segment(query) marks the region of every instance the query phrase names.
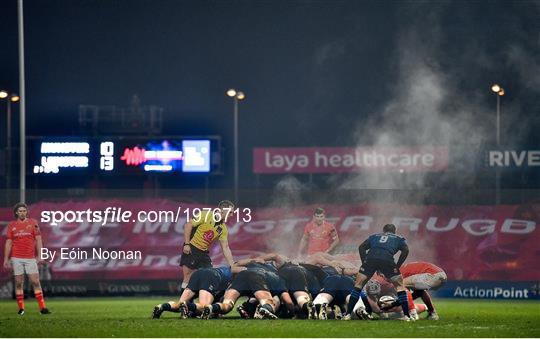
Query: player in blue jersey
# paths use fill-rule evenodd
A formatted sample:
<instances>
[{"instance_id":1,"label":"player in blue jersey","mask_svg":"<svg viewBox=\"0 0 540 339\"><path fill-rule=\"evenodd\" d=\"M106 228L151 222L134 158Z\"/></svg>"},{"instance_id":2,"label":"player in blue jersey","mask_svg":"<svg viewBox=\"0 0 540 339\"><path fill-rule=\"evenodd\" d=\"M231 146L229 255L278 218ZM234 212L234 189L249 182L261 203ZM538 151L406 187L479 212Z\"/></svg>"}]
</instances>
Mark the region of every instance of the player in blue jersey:
<instances>
[{"instance_id":1,"label":"player in blue jersey","mask_svg":"<svg viewBox=\"0 0 540 339\"><path fill-rule=\"evenodd\" d=\"M277 315L281 310L281 314L292 314L294 311L294 305L286 287L285 280L278 275L278 270L274 261L267 261L264 255L250 262L245 266L249 270L261 270L264 272L265 282L268 284L268 288L274 300L274 311L273 313ZM251 298L243 304L238 306L237 310L243 318L264 318L262 306L256 298Z\"/></svg>"},{"instance_id":2,"label":"player in blue jersey","mask_svg":"<svg viewBox=\"0 0 540 339\"><path fill-rule=\"evenodd\" d=\"M345 310L347 303L348 297L352 288L354 287L354 280L349 276L341 274L329 275L323 282L321 290L320 291L315 298L313 302L316 312L315 317L316 319L325 320L329 318L329 314L334 313L332 318L337 319L341 318L342 310Z\"/></svg>"},{"instance_id":3,"label":"player in blue jersey","mask_svg":"<svg viewBox=\"0 0 540 339\"><path fill-rule=\"evenodd\" d=\"M252 260L256 260L260 262L265 262L270 261L276 264L272 266L277 268L277 272L280 278L285 281L285 285L289 295L293 297L300 309L300 313L307 317L308 313L308 303L310 299L308 281L309 279L307 271L304 267L292 262L288 257L275 253L269 253Z\"/></svg>"},{"instance_id":4,"label":"player in blue jersey","mask_svg":"<svg viewBox=\"0 0 540 339\"><path fill-rule=\"evenodd\" d=\"M317 311L312 303L313 297L317 295L321 289L322 283L327 276L338 273L338 271L343 271L343 267L331 261L317 255L309 256L300 260L300 262L293 261L285 256L275 253L270 253L260 257L266 260L273 260L278 268L278 275L285 280L288 291L298 306L297 312L297 317L301 319L303 318L316 319Z\"/></svg>"},{"instance_id":5,"label":"player in blue jersey","mask_svg":"<svg viewBox=\"0 0 540 339\"><path fill-rule=\"evenodd\" d=\"M346 316L342 319L349 320L354 311L360 318L369 318L369 308L366 313L366 307L370 307L364 292L362 296L362 289L375 272L378 272L393 283L397 290L398 298L401 303L404 315L403 320L411 320L410 316L406 290L399 269L406 259L408 255L409 251L405 238L396 235L396 227L392 224L385 224L382 233L372 235L360 245L358 249L362 264L356 278L353 290L352 288ZM401 252L397 264L394 260L394 256L397 252Z\"/></svg>"},{"instance_id":6,"label":"player in blue jersey","mask_svg":"<svg viewBox=\"0 0 540 339\"><path fill-rule=\"evenodd\" d=\"M285 303L292 304L291 300L284 283L277 274L276 268L272 264L263 263L259 258L258 262L248 260L247 263L238 262L235 266L240 266L245 265L244 270L237 275L233 280L231 286L225 292L223 302L211 304L205 307L201 317L206 320L213 315L220 314L226 314L232 310L236 301L241 296L255 297L259 303L256 313L256 317L270 319L277 319L276 313L279 307L280 299ZM279 298L273 298L278 295Z\"/></svg>"},{"instance_id":7,"label":"player in blue jersey","mask_svg":"<svg viewBox=\"0 0 540 339\"><path fill-rule=\"evenodd\" d=\"M347 276L340 274L344 270L337 267L323 265L321 266L310 264L300 264L307 269L309 274L317 279L317 284L312 285L310 292L314 300L308 304L309 314L308 319L327 319L331 310L330 306L334 306L343 304L351 289L354 285L354 280ZM338 313L341 315L341 310L338 312L334 309L333 314L335 319L335 314ZM344 284L346 280L349 284ZM333 303L334 299L337 302Z\"/></svg>"},{"instance_id":8,"label":"player in blue jersey","mask_svg":"<svg viewBox=\"0 0 540 339\"><path fill-rule=\"evenodd\" d=\"M229 266L214 268L203 268L194 272L187 286L183 291L178 302L171 301L155 306L152 314L152 318L160 318L161 314L165 311L180 313L180 317L184 319L190 316L201 313L206 305L211 305L215 299L219 299L223 294L230 283L232 276L232 272ZM198 303L192 301L198 294ZM236 274L237 269L235 266L234 270Z\"/></svg>"},{"instance_id":9,"label":"player in blue jersey","mask_svg":"<svg viewBox=\"0 0 540 339\"><path fill-rule=\"evenodd\" d=\"M277 269L273 262L264 262L263 256L255 259L256 261L249 262L245 267L249 270L255 270L264 272L265 281L268 285L268 289L273 297L274 301L274 314L290 318L294 312L294 305L286 287L285 280L280 277L277 273ZM264 318L262 307L257 299L252 297L237 307L237 310L241 317L245 319L254 318Z\"/></svg>"}]
</instances>

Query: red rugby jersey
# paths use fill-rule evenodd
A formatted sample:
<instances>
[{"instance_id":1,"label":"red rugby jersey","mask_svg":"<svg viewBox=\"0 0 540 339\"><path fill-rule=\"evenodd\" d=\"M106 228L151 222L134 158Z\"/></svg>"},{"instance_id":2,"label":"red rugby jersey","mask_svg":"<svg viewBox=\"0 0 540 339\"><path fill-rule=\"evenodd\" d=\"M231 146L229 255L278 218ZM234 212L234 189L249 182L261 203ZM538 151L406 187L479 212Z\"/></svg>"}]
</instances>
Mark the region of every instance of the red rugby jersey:
<instances>
[{"instance_id":1,"label":"red rugby jersey","mask_svg":"<svg viewBox=\"0 0 540 339\"><path fill-rule=\"evenodd\" d=\"M32 259L36 257L35 252L36 243L35 242L36 236L40 235L39 227L36 220L28 218L23 221L17 220L8 223L7 238L12 240L12 244L11 257L25 259Z\"/></svg>"},{"instance_id":2,"label":"red rugby jersey","mask_svg":"<svg viewBox=\"0 0 540 339\"><path fill-rule=\"evenodd\" d=\"M400 271L404 279L405 278L413 275L427 273L431 274L435 274L443 271L441 268L433 264L426 262L412 262L401 265Z\"/></svg>"},{"instance_id":3,"label":"red rugby jersey","mask_svg":"<svg viewBox=\"0 0 540 339\"><path fill-rule=\"evenodd\" d=\"M307 252L309 255L313 254L317 252L323 252L327 251L337 233L334 225L325 221L322 225L316 225L314 221L311 221L305 226L304 230L304 234L308 236L308 247Z\"/></svg>"}]
</instances>

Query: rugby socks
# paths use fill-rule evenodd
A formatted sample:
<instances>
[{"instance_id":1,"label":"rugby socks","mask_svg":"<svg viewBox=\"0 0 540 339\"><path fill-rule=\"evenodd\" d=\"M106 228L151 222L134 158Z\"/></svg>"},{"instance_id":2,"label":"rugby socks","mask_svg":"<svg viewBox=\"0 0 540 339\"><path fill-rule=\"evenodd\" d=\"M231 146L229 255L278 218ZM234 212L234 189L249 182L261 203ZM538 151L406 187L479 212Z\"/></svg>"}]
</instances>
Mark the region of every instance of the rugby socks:
<instances>
[{"instance_id":1,"label":"rugby socks","mask_svg":"<svg viewBox=\"0 0 540 339\"><path fill-rule=\"evenodd\" d=\"M169 302L166 302L161 304L161 308L164 312L165 311L177 313L181 312L180 311L179 308L175 308L174 310Z\"/></svg>"},{"instance_id":2,"label":"rugby socks","mask_svg":"<svg viewBox=\"0 0 540 339\"><path fill-rule=\"evenodd\" d=\"M252 317L255 314L256 310L256 308L257 304L249 302L244 302L243 305L247 313L251 315Z\"/></svg>"},{"instance_id":3,"label":"rugby socks","mask_svg":"<svg viewBox=\"0 0 540 339\"><path fill-rule=\"evenodd\" d=\"M39 308L41 310L42 310L46 307L45 305L44 298L42 292L37 292L36 294L35 292L35 297L38 302Z\"/></svg>"},{"instance_id":4,"label":"rugby socks","mask_svg":"<svg viewBox=\"0 0 540 339\"><path fill-rule=\"evenodd\" d=\"M272 313L274 313L274 312L273 308L271 304L265 304L260 307L263 308Z\"/></svg>"},{"instance_id":5,"label":"rugby socks","mask_svg":"<svg viewBox=\"0 0 540 339\"><path fill-rule=\"evenodd\" d=\"M316 314L319 314L321 310L323 304L330 304L330 303L326 297L320 294L319 295L318 294L313 302L316 312Z\"/></svg>"},{"instance_id":6,"label":"rugby socks","mask_svg":"<svg viewBox=\"0 0 540 339\"><path fill-rule=\"evenodd\" d=\"M322 304L316 304L314 305L316 312L317 316L319 314L321 310Z\"/></svg>"},{"instance_id":7,"label":"rugby socks","mask_svg":"<svg viewBox=\"0 0 540 339\"><path fill-rule=\"evenodd\" d=\"M428 292L424 290L423 289L421 297L423 301L427 307L428 308L428 312L431 313L435 312L435 309L430 296Z\"/></svg>"},{"instance_id":8,"label":"rugby socks","mask_svg":"<svg viewBox=\"0 0 540 339\"><path fill-rule=\"evenodd\" d=\"M418 319L418 313L415 306L412 296L412 293L409 291L407 291L407 295L409 307L409 312L411 317L415 319L415 320Z\"/></svg>"},{"instance_id":9,"label":"rugby socks","mask_svg":"<svg viewBox=\"0 0 540 339\"><path fill-rule=\"evenodd\" d=\"M373 311L368 299L366 292L363 290L362 290L360 295L366 309L367 313L371 315Z\"/></svg>"},{"instance_id":10,"label":"rugby socks","mask_svg":"<svg viewBox=\"0 0 540 339\"><path fill-rule=\"evenodd\" d=\"M188 311L193 312L195 313L197 310L197 305L193 302L186 302L186 306L187 304Z\"/></svg>"},{"instance_id":11,"label":"rugby socks","mask_svg":"<svg viewBox=\"0 0 540 339\"><path fill-rule=\"evenodd\" d=\"M16 294L16 298L19 309L24 309L24 294Z\"/></svg>"},{"instance_id":12,"label":"rugby socks","mask_svg":"<svg viewBox=\"0 0 540 339\"><path fill-rule=\"evenodd\" d=\"M413 300L414 300L421 297L423 294L424 290L415 290L412 292L412 296Z\"/></svg>"},{"instance_id":13,"label":"rugby socks","mask_svg":"<svg viewBox=\"0 0 540 339\"><path fill-rule=\"evenodd\" d=\"M412 297L412 293L408 291L407 290L407 294L409 306L409 310L413 310L415 309L415 305Z\"/></svg>"},{"instance_id":14,"label":"rugby socks","mask_svg":"<svg viewBox=\"0 0 540 339\"><path fill-rule=\"evenodd\" d=\"M301 312L305 315L309 314L308 313L308 304L307 302L303 304L301 308Z\"/></svg>"},{"instance_id":15,"label":"rugby socks","mask_svg":"<svg viewBox=\"0 0 540 339\"><path fill-rule=\"evenodd\" d=\"M352 291L351 289L350 296L350 297L347 309L347 314L352 314L354 307L360 298L361 290L361 288L354 287Z\"/></svg>"},{"instance_id":16,"label":"rugby socks","mask_svg":"<svg viewBox=\"0 0 540 339\"><path fill-rule=\"evenodd\" d=\"M219 304L215 303L211 305L212 309L212 313L216 314L221 312L221 308Z\"/></svg>"},{"instance_id":17,"label":"rugby socks","mask_svg":"<svg viewBox=\"0 0 540 339\"><path fill-rule=\"evenodd\" d=\"M405 291L397 291L398 299L402 307L403 312L405 316L410 317L409 309L407 292Z\"/></svg>"}]
</instances>

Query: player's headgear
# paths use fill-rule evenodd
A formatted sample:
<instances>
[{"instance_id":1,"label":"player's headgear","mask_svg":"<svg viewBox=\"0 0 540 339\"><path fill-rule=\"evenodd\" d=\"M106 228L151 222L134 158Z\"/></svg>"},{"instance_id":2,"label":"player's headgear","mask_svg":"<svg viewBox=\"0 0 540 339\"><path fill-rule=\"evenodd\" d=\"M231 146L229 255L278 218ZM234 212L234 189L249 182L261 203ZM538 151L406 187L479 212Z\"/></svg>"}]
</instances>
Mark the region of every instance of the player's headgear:
<instances>
[{"instance_id":1,"label":"player's headgear","mask_svg":"<svg viewBox=\"0 0 540 339\"><path fill-rule=\"evenodd\" d=\"M384 224L383 231L385 233L391 233L395 234L396 232L396 226L393 224L386 224L385 226Z\"/></svg>"},{"instance_id":2,"label":"player's headgear","mask_svg":"<svg viewBox=\"0 0 540 339\"><path fill-rule=\"evenodd\" d=\"M323 208L319 207L315 209L314 214L315 215L320 215L325 214L325 210Z\"/></svg>"},{"instance_id":3,"label":"player's headgear","mask_svg":"<svg viewBox=\"0 0 540 339\"><path fill-rule=\"evenodd\" d=\"M17 216L17 210L22 207L26 208L28 211L28 206L24 203L22 202L20 202L16 204L15 205L13 208L13 212L15 216L16 218Z\"/></svg>"},{"instance_id":4,"label":"player's headgear","mask_svg":"<svg viewBox=\"0 0 540 339\"><path fill-rule=\"evenodd\" d=\"M219 208L229 208L234 209L234 203L229 200L223 200L219 202L218 207Z\"/></svg>"},{"instance_id":5,"label":"player's headgear","mask_svg":"<svg viewBox=\"0 0 540 339\"><path fill-rule=\"evenodd\" d=\"M381 291L381 287L380 283L374 280L369 280L366 285L366 292L371 295L376 295L380 293Z\"/></svg>"}]
</instances>

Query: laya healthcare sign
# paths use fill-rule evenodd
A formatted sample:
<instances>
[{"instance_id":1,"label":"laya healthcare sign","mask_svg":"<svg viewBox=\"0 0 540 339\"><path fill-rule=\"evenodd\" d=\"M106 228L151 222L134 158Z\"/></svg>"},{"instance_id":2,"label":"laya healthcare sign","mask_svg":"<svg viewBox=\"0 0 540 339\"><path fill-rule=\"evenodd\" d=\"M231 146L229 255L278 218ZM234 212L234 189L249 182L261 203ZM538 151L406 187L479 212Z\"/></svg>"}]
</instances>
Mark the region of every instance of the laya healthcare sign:
<instances>
[{"instance_id":1,"label":"laya healthcare sign","mask_svg":"<svg viewBox=\"0 0 540 339\"><path fill-rule=\"evenodd\" d=\"M310 147L302 148L290 147L288 148L253 148L253 172L259 174L300 173L342 173L375 170L379 171L383 170L405 172L437 172L446 170L448 166L448 147L357 147L353 148L339 147Z\"/></svg>"}]
</instances>

